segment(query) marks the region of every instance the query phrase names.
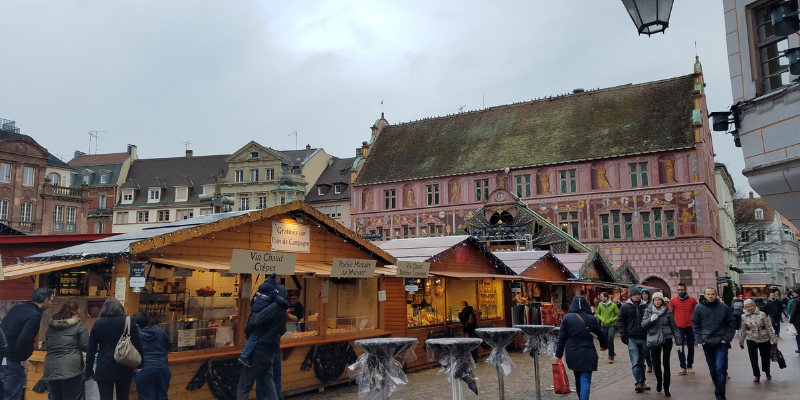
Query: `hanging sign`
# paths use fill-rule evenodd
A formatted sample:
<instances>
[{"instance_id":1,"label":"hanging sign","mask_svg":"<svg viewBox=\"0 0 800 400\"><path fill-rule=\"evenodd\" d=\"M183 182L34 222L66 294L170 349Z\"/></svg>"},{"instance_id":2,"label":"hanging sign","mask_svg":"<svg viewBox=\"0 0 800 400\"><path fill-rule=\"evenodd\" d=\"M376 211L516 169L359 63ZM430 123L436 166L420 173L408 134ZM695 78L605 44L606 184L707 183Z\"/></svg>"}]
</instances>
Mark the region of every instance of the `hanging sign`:
<instances>
[{"instance_id":1,"label":"hanging sign","mask_svg":"<svg viewBox=\"0 0 800 400\"><path fill-rule=\"evenodd\" d=\"M468 263L469 261L469 251L467 247L458 245L454 247L455 257L455 262L458 263Z\"/></svg>"},{"instance_id":2,"label":"hanging sign","mask_svg":"<svg viewBox=\"0 0 800 400\"><path fill-rule=\"evenodd\" d=\"M405 291L408 293L416 293L419 289L417 285L415 284L411 285L406 285L405 287Z\"/></svg>"},{"instance_id":3,"label":"hanging sign","mask_svg":"<svg viewBox=\"0 0 800 400\"><path fill-rule=\"evenodd\" d=\"M520 282L516 281L512 281L510 285L510 289L511 293L519 293L522 291Z\"/></svg>"},{"instance_id":4,"label":"hanging sign","mask_svg":"<svg viewBox=\"0 0 800 400\"><path fill-rule=\"evenodd\" d=\"M401 278L427 278L429 274L430 264L429 262L420 262L402 261L398 261L396 273L396 277Z\"/></svg>"},{"instance_id":5,"label":"hanging sign","mask_svg":"<svg viewBox=\"0 0 800 400\"><path fill-rule=\"evenodd\" d=\"M262 274L270 274L275 273L279 275L294 275L297 258L297 253L267 252L263 251L234 249L232 255L230 267L230 272L235 273Z\"/></svg>"},{"instance_id":6,"label":"hanging sign","mask_svg":"<svg viewBox=\"0 0 800 400\"><path fill-rule=\"evenodd\" d=\"M144 288L146 281L146 263L135 263L130 265L130 273L129 286L132 288Z\"/></svg>"},{"instance_id":7,"label":"hanging sign","mask_svg":"<svg viewBox=\"0 0 800 400\"><path fill-rule=\"evenodd\" d=\"M372 278L377 264L377 260L352 259L334 258L331 273L331 278Z\"/></svg>"},{"instance_id":8,"label":"hanging sign","mask_svg":"<svg viewBox=\"0 0 800 400\"><path fill-rule=\"evenodd\" d=\"M196 332L193 330L178 330L178 347L186 347L195 346L196 342Z\"/></svg>"},{"instance_id":9,"label":"hanging sign","mask_svg":"<svg viewBox=\"0 0 800 400\"><path fill-rule=\"evenodd\" d=\"M306 225L272 222L271 249L273 251L296 253L310 253L310 227Z\"/></svg>"},{"instance_id":10,"label":"hanging sign","mask_svg":"<svg viewBox=\"0 0 800 400\"><path fill-rule=\"evenodd\" d=\"M194 271L191 269L179 267L174 267L173 270L173 276L176 277L192 277Z\"/></svg>"},{"instance_id":11,"label":"hanging sign","mask_svg":"<svg viewBox=\"0 0 800 400\"><path fill-rule=\"evenodd\" d=\"M126 277L117 277L115 284L115 298L124 304L125 299L126 295Z\"/></svg>"}]
</instances>

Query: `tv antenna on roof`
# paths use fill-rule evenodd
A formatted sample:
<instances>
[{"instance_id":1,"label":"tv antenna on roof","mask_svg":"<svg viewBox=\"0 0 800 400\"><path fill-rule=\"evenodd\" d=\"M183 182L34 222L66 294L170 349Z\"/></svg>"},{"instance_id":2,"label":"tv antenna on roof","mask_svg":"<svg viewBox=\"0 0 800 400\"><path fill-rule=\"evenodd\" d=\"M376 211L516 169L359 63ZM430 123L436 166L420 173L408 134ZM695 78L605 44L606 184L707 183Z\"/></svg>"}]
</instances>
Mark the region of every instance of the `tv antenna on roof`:
<instances>
[{"instance_id":1,"label":"tv antenna on roof","mask_svg":"<svg viewBox=\"0 0 800 400\"><path fill-rule=\"evenodd\" d=\"M182 142L185 146L185 150L189 151L188 150L188 146L192 144L195 144L189 141L182 141Z\"/></svg>"},{"instance_id":2,"label":"tv antenna on roof","mask_svg":"<svg viewBox=\"0 0 800 400\"><path fill-rule=\"evenodd\" d=\"M98 147L98 140L102 140L101 136L100 138L100 133L106 133L106 131L90 131L88 132L89 138L89 154L91 154L91 143L94 138L95 144L95 156L97 155Z\"/></svg>"},{"instance_id":3,"label":"tv antenna on roof","mask_svg":"<svg viewBox=\"0 0 800 400\"><path fill-rule=\"evenodd\" d=\"M464 106L465 108L466 106L467 105L463 105L459 107L459 113L463 113Z\"/></svg>"},{"instance_id":4,"label":"tv antenna on roof","mask_svg":"<svg viewBox=\"0 0 800 400\"><path fill-rule=\"evenodd\" d=\"M297 139L299 131L295 131L286 136L290 136L294 135L295 137L296 143L295 150L299 149L298 148L298 139Z\"/></svg>"}]
</instances>

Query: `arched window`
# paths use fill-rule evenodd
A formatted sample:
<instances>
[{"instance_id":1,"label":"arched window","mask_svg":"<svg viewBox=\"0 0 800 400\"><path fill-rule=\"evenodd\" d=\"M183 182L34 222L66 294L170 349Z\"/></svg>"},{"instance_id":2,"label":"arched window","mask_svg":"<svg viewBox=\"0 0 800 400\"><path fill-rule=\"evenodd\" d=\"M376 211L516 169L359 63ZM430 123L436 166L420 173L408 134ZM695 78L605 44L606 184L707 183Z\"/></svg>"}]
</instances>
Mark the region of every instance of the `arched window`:
<instances>
[{"instance_id":1,"label":"arched window","mask_svg":"<svg viewBox=\"0 0 800 400\"><path fill-rule=\"evenodd\" d=\"M54 186L60 186L61 178L59 174L55 173L51 173L47 175L50 180L50 184Z\"/></svg>"},{"instance_id":2,"label":"arched window","mask_svg":"<svg viewBox=\"0 0 800 400\"><path fill-rule=\"evenodd\" d=\"M756 209L755 210L755 219L759 220L763 220L764 218L764 214L763 209L759 208L758 208Z\"/></svg>"}]
</instances>

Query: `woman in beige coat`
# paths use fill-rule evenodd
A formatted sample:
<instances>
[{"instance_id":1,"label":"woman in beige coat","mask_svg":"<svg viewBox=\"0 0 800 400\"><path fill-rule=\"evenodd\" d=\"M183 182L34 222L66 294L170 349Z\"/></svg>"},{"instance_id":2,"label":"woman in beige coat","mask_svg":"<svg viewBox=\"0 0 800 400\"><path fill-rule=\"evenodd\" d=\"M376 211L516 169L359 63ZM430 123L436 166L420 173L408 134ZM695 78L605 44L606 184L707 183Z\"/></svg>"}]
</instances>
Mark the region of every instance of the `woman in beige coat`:
<instances>
[{"instance_id":1,"label":"woman in beige coat","mask_svg":"<svg viewBox=\"0 0 800 400\"><path fill-rule=\"evenodd\" d=\"M742 350L746 341L749 356L754 376L753 382L760 383L760 373L758 363L759 353L761 358L761 370L765 373L768 380L772 378L770 372L771 351L772 343L777 343L777 337L771 323L769 316L757 308L753 300L749 299L744 301L744 312L742 316L741 327L739 333L739 343Z\"/></svg>"}]
</instances>

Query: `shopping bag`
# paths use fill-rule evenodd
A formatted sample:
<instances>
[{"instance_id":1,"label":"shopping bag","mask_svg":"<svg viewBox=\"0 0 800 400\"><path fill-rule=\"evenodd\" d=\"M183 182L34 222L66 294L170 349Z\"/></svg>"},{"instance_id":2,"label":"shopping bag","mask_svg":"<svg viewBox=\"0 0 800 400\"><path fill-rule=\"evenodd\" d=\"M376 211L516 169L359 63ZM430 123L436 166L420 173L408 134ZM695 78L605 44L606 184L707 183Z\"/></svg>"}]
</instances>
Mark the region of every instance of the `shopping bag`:
<instances>
[{"instance_id":1,"label":"shopping bag","mask_svg":"<svg viewBox=\"0 0 800 400\"><path fill-rule=\"evenodd\" d=\"M785 359L781 351L779 350L778 349L776 345L772 345L772 361L777 362L780 369L784 369L787 367Z\"/></svg>"},{"instance_id":2,"label":"shopping bag","mask_svg":"<svg viewBox=\"0 0 800 400\"><path fill-rule=\"evenodd\" d=\"M792 336L796 336L798 335L798 331L797 330L793 324L789 324L789 334Z\"/></svg>"},{"instance_id":3,"label":"shopping bag","mask_svg":"<svg viewBox=\"0 0 800 400\"><path fill-rule=\"evenodd\" d=\"M92 380L85 381L85 400L100 400L99 388L96 381Z\"/></svg>"},{"instance_id":4,"label":"shopping bag","mask_svg":"<svg viewBox=\"0 0 800 400\"><path fill-rule=\"evenodd\" d=\"M556 363L552 364L553 380L553 384L555 393L560 394L567 394L571 393L569 385L569 380L566 371L566 369L561 359L557 359Z\"/></svg>"}]
</instances>

